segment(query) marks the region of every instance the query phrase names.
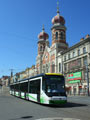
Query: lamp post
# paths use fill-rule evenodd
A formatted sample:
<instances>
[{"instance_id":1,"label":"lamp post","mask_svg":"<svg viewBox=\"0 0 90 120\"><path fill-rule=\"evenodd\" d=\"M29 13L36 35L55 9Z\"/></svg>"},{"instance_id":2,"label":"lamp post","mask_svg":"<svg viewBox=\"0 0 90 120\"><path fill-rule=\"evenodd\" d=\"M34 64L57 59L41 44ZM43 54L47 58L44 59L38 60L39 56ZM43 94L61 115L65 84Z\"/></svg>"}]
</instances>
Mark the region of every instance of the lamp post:
<instances>
[{"instance_id":1,"label":"lamp post","mask_svg":"<svg viewBox=\"0 0 90 120\"><path fill-rule=\"evenodd\" d=\"M89 73L88 65L86 65L86 69L87 77L87 94L89 97L89 76L88 71Z\"/></svg>"}]
</instances>

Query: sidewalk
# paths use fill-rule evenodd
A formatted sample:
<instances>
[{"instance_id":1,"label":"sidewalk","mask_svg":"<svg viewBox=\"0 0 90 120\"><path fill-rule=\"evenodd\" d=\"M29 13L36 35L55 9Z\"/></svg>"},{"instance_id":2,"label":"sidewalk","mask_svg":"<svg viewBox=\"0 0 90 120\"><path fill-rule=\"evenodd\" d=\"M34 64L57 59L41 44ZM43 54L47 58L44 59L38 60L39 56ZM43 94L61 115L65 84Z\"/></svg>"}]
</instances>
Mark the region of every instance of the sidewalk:
<instances>
[{"instance_id":1,"label":"sidewalk","mask_svg":"<svg viewBox=\"0 0 90 120\"><path fill-rule=\"evenodd\" d=\"M90 96L68 96L67 99L68 102L80 103L81 104L86 104L90 105Z\"/></svg>"},{"instance_id":2,"label":"sidewalk","mask_svg":"<svg viewBox=\"0 0 90 120\"><path fill-rule=\"evenodd\" d=\"M9 95L9 87L2 86L0 89L0 95Z\"/></svg>"},{"instance_id":3,"label":"sidewalk","mask_svg":"<svg viewBox=\"0 0 90 120\"><path fill-rule=\"evenodd\" d=\"M81 94L70 94L72 95L68 94L67 96L88 96L88 94L83 94L85 93ZM90 94L89 95L90 97Z\"/></svg>"}]
</instances>

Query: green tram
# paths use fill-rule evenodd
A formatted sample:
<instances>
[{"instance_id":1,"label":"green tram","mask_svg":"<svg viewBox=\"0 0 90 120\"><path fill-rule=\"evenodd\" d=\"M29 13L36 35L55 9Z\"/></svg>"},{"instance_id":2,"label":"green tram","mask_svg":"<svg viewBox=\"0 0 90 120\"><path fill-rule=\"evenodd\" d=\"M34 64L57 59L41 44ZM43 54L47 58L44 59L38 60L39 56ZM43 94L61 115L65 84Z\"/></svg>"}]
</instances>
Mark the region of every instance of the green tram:
<instances>
[{"instance_id":1,"label":"green tram","mask_svg":"<svg viewBox=\"0 0 90 120\"><path fill-rule=\"evenodd\" d=\"M32 77L22 80L19 81L10 85L10 94L18 97L21 98L36 102L43 104L65 104L67 101L67 97L65 89L65 80L63 75L62 74L52 73L45 73L47 74L42 74Z\"/></svg>"}]
</instances>

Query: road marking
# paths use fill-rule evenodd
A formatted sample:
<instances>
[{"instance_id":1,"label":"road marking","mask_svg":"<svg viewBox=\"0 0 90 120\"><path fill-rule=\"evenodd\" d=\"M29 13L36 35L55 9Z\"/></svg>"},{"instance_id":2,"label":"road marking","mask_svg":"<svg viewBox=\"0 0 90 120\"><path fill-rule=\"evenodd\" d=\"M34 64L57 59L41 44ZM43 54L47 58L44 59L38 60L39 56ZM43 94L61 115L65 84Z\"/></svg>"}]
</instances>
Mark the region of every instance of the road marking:
<instances>
[{"instance_id":1,"label":"road marking","mask_svg":"<svg viewBox=\"0 0 90 120\"><path fill-rule=\"evenodd\" d=\"M65 118L58 117L54 118L45 118L35 119L38 120L79 120L81 119L73 118Z\"/></svg>"}]
</instances>

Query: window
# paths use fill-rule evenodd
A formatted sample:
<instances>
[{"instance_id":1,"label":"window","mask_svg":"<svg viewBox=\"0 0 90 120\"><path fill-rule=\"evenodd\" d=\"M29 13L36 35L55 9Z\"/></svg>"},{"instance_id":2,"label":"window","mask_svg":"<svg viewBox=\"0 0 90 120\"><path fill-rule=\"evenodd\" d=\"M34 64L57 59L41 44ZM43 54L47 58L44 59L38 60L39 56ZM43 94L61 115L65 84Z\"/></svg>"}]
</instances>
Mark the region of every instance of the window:
<instances>
[{"instance_id":1,"label":"window","mask_svg":"<svg viewBox=\"0 0 90 120\"><path fill-rule=\"evenodd\" d=\"M56 32L56 41L58 38L58 32Z\"/></svg>"},{"instance_id":2,"label":"window","mask_svg":"<svg viewBox=\"0 0 90 120\"><path fill-rule=\"evenodd\" d=\"M41 46L40 46L40 50L41 52L43 47Z\"/></svg>"},{"instance_id":3,"label":"window","mask_svg":"<svg viewBox=\"0 0 90 120\"><path fill-rule=\"evenodd\" d=\"M59 63L59 72L61 72L61 63Z\"/></svg>"},{"instance_id":4,"label":"window","mask_svg":"<svg viewBox=\"0 0 90 120\"><path fill-rule=\"evenodd\" d=\"M10 90L14 90L15 86L14 88L14 85L10 85Z\"/></svg>"},{"instance_id":5,"label":"window","mask_svg":"<svg viewBox=\"0 0 90 120\"><path fill-rule=\"evenodd\" d=\"M38 94L36 93L40 92L40 79L36 80L30 81L30 85L29 92L34 94Z\"/></svg>"},{"instance_id":6,"label":"window","mask_svg":"<svg viewBox=\"0 0 90 120\"><path fill-rule=\"evenodd\" d=\"M73 57L75 57L75 51L73 51Z\"/></svg>"},{"instance_id":7,"label":"window","mask_svg":"<svg viewBox=\"0 0 90 120\"><path fill-rule=\"evenodd\" d=\"M57 96L57 95L60 95L60 93L62 93L62 96L65 96L66 94L65 94L65 86L64 86L65 80L63 76L56 76L56 75L55 76L49 75L49 76L45 76L45 78L43 79L43 81L44 82L43 85L45 86L43 88L46 94L50 97L52 97L52 96ZM45 79L45 80L44 80ZM45 81L45 82L44 81Z\"/></svg>"},{"instance_id":8,"label":"window","mask_svg":"<svg viewBox=\"0 0 90 120\"><path fill-rule=\"evenodd\" d=\"M64 61L66 61L66 56L64 56Z\"/></svg>"},{"instance_id":9,"label":"window","mask_svg":"<svg viewBox=\"0 0 90 120\"><path fill-rule=\"evenodd\" d=\"M87 63L87 57L84 57L83 59L83 63L86 67Z\"/></svg>"},{"instance_id":10,"label":"window","mask_svg":"<svg viewBox=\"0 0 90 120\"><path fill-rule=\"evenodd\" d=\"M68 55L68 59L70 59L70 52Z\"/></svg>"},{"instance_id":11,"label":"window","mask_svg":"<svg viewBox=\"0 0 90 120\"><path fill-rule=\"evenodd\" d=\"M64 33L62 32L61 31L60 36L61 40L65 39L64 38Z\"/></svg>"},{"instance_id":12,"label":"window","mask_svg":"<svg viewBox=\"0 0 90 120\"><path fill-rule=\"evenodd\" d=\"M28 92L28 82L23 82L25 83L20 83L20 91L24 92Z\"/></svg>"},{"instance_id":13,"label":"window","mask_svg":"<svg viewBox=\"0 0 90 120\"><path fill-rule=\"evenodd\" d=\"M78 57L80 54L80 49L78 49Z\"/></svg>"},{"instance_id":14,"label":"window","mask_svg":"<svg viewBox=\"0 0 90 120\"><path fill-rule=\"evenodd\" d=\"M84 47L83 50L83 54L87 53L86 52L86 47Z\"/></svg>"},{"instance_id":15,"label":"window","mask_svg":"<svg viewBox=\"0 0 90 120\"><path fill-rule=\"evenodd\" d=\"M64 71L68 70L67 69L67 64L64 64Z\"/></svg>"},{"instance_id":16,"label":"window","mask_svg":"<svg viewBox=\"0 0 90 120\"><path fill-rule=\"evenodd\" d=\"M77 60L78 62L77 66L80 67L82 67L81 58Z\"/></svg>"},{"instance_id":17,"label":"window","mask_svg":"<svg viewBox=\"0 0 90 120\"><path fill-rule=\"evenodd\" d=\"M15 91L18 91L19 89L19 84L16 84L15 87Z\"/></svg>"},{"instance_id":18,"label":"window","mask_svg":"<svg viewBox=\"0 0 90 120\"><path fill-rule=\"evenodd\" d=\"M46 73L48 73L48 69L49 69L48 65L46 63Z\"/></svg>"}]
</instances>

